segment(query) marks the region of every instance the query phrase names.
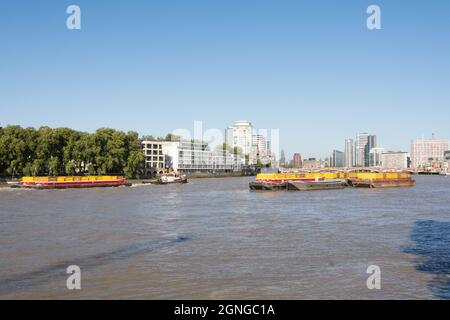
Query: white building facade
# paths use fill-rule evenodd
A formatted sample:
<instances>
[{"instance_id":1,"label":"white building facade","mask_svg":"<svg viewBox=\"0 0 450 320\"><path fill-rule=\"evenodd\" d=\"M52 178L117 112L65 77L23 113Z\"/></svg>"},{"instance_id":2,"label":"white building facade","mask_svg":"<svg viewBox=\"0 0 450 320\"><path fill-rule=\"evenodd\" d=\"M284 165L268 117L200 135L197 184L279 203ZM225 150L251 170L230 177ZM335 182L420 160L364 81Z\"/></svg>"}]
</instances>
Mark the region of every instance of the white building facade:
<instances>
[{"instance_id":1,"label":"white building facade","mask_svg":"<svg viewBox=\"0 0 450 320\"><path fill-rule=\"evenodd\" d=\"M444 155L445 151L449 149L449 141L446 139L436 139L435 135L433 134L431 139L418 139L412 140L411 145L411 167L415 169L427 166L430 162L435 161L444 161L445 157Z\"/></svg>"},{"instance_id":2,"label":"white building facade","mask_svg":"<svg viewBox=\"0 0 450 320\"><path fill-rule=\"evenodd\" d=\"M365 152L369 137L368 133L361 133L357 135L357 136L355 144L355 165L359 167L361 167L365 166Z\"/></svg>"},{"instance_id":3,"label":"white building facade","mask_svg":"<svg viewBox=\"0 0 450 320\"><path fill-rule=\"evenodd\" d=\"M250 157L252 151L253 139L253 127L250 121L236 121L233 125L225 129L225 141L226 145L232 148L238 147L241 151L242 149L243 159L241 160L245 161L245 156L247 155Z\"/></svg>"},{"instance_id":4,"label":"white building facade","mask_svg":"<svg viewBox=\"0 0 450 320\"><path fill-rule=\"evenodd\" d=\"M151 141L145 140L140 143L144 152L145 158L145 168L150 171L154 171L159 172L164 170L165 166L166 159L163 150L163 141Z\"/></svg>"},{"instance_id":5,"label":"white building facade","mask_svg":"<svg viewBox=\"0 0 450 320\"><path fill-rule=\"evenodd\" d=\"M143 141L142 146L145 154L149 149L148 146L152 146L151 153L153 153L153 146L156 146L156 150L161 153L164 160L164 165L160 162L154 163L152 158L146 159L146 163L145 167L153 174L158 174L165 170L171 169L175 172L184 173L208 173L225 172L240 171L242 167L242 163L240 155L235 155L223 150L211 150L207 143L190 140L182 140L180 141Z\"/></svg>"},{"instance_id":6,"label":"white building facade","mask_svg":"<svg viewBox=\"0 0 450 320\"><path fill-rule=\"evenodd\" d=\"M355 164L355 148L353 139L347 139L345 140L344 157L344 167L350 168L354 166Z\"/></svg>"},{"instance_id":7,"label":"white building facade","mask_svg":"<svg viewBox=\"0 0 450 320\"><path fill-rule=\"evenodd\" d=\"M408 152L396 151L386 151L381 154L381 158L382 168L385 169L393 169L398 170L407 169L408 167L408 162L409 154Z\"/></svg>"},{"instance_id":8,"label":"white building facade","mask_svg":"<svg viewBox=\"0 0 450 320\"><path fill-rule=\"evenodd\" d=\"M254 134L252 137L252 147L249 159L251 163L256 164L259 160L261 164L266 165L274 162L274 156L270 148L270 141L267 141L266 136L262 134Z\"/></svg>"}]
</instances>

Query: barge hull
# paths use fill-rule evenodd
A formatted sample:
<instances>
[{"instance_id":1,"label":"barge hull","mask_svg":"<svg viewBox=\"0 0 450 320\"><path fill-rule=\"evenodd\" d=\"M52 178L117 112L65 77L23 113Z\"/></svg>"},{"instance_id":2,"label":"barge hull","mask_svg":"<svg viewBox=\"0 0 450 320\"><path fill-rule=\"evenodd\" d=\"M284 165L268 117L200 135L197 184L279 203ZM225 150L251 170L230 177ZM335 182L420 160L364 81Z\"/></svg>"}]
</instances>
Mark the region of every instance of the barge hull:
<instances>
[{"instance_id":1,"label":"barge hull","mask_svg":"<svg viewBox=\"0 0 450 320\"><path fill-rule=\"evenodd\" d=\"M124 186L131 186L131 183L122 177L118 176L84 176L80 177L68 176L66 177L23 177L21 182L18 183L11 186L13 188L45 189L56 189L79 188L113 187Z\"/></svg>"},{"instance_id":2,"label":"barge hull","mask_svg":"<svg viewBox=\"0 0 450 320\"><path fill-rule=\"evenodd\" d=\"M80 188L91 188L110 187L131 186L131 183L119 183L121 184L115 183L92 183L90 184L61 184L47 185L19 184L11 186L11 188L16 188L37 189L41 189L39 190L48 189L59 189Z\"/></svg>"},{"instance_id":3,"label":"barge hull","mask_svg":"<svg viewBox=\"0 0 450 320\"><path fill-rule=\"evenodd\" d=\"M254 182L250 182L249 185L250 190L257 191L276 191L285 190L286 188L286 183L272 183L260 182L256 181Z\"/></svg>"},{"instance_id":4,"label":"barge hull","mask_svg":"<svg viewBox=\"0 0 450 320\"><path fill-rule=\"evenodd\" d=\"M348 184L353 187L360 188L378 188L401 187L407 187L414 186L415 184L415 180L409 179L397 179L393 180L389 179L349 179Z\"/></svg>"},{"instance_id":5,"label":"barge hull","mask_svg":"<svg viewBox=\"0 0 450 320\"><path fill-rule=\"evenodd\" d=\"M288 182L287 185L287 190L294 191L309 191L326 190L330 190L343 189L346 187L345 182L341 181L328 181L324 180L326 181L314 182Z\"/></svg>"}]
</instances>

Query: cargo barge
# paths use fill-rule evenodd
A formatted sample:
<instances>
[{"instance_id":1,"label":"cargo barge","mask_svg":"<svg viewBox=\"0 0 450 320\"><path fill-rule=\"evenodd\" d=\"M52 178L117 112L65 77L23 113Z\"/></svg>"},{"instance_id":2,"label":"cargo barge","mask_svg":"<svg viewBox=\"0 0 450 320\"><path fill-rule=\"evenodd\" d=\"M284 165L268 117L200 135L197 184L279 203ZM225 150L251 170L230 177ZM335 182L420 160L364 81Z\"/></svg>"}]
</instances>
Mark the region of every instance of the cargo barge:
<instances>
[{"instance_id":1,"label":"cargo barge","mask_svg":"<svg viewBox=\"0 0 450 320\"><path fill-rule=\"evenodd\" d=\"M255 191L276 191L285 190L286 188L286 183L282 182L283 183L272 183L268 182L254 181L255 182L250 182L249 185L250 190Z\"/></svg>"},{"instance_id":2,"label":"cargo barge","mask_svg":"<svg viewBox=\"0 0 450 320\"><path fill-rule=\"evenodd\" d=\"M350 173L347 181L349 186L353 187L362 188L376 188L399 187L407 187L415 185L415 180L411 179L411 174L407 172L396 173L390 172L391 173L373 172L359 172L355 173Z\"/></svg>"},{"instance_id":3,"label":"cargo barge","mask_svg":"<svg viewBox=\"0 0 450 320\"><path fill-rule=\"evenodd\" d=\"M131 186L131 184L123 176L60 176L56 177L23 177L19 183L11 185L11 188L20 188L43 189L55 189L78 188L85 188L108 187Z\"/></svg>"},{"instance_id":4,"label":"cargo barge","mask_svg":"<svg viewBox=\"0 0 450 320\"><path fill-rule=\"evenodd\" d=\"M272 191L279 190L295 190L299 191L314 190L341 189L347 186L363 188L407 187L415 185L415 180L412 180L410 172L382 172L367 170L357 170L359 171L341 172L315 172L311 173L283 174L258 174L255 181L249 183L250 190L268 190Z\"/></svg>"},{"instance_id":5,"label":"cargo barge","mask_svg":"<svg viewBox=\"0 0 450 320\"><path fill-rule=\"evenodd\" d=\"M294 182L296 181L287 182L287 190L292 191L308 191L323 190L342 189L347 186L345 181L337 179L328 179L319 181L311 182Z\"/></svg>"},{"instance_id":6,"label":"cargo barge","mask_svg":"<svg viewBox=\"0 0 450 320\"><path fill-rule=\"evenodd\" d=\"M310 190L339 189L345 187L345 180L337 179L329 179L326 174L284 174L258 174L255 181L249 183L250 190L272 191L289 190L305 191Z\"/></svg>"}]
</instances>

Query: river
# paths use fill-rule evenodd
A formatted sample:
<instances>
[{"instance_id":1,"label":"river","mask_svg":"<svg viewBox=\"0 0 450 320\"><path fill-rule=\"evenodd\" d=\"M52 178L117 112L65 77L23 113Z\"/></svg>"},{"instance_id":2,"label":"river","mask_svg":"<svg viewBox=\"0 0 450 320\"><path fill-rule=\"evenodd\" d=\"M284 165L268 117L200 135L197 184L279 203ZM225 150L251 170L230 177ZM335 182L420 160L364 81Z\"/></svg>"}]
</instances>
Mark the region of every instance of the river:
<instances>
[{"instance_id":1,"label":"river","mask_svg":"<svg viewBox=\"0 0 450 320\"><path fill-rule=\"evenodd\" d=\"M450 299L450 177L432 176L416 176L416 187L385 189L352 189L305 192L249 192L248 187L249 178L194 179L185 185L148 185L132 187L67 190L42 190L0 189L0 299ZM68 290L66 285L68 265L78 265L81 270L81 290ZM368 290L366 269L371 265L379 266L381 273L381 289Z\"/></svg>"}]
</instances>

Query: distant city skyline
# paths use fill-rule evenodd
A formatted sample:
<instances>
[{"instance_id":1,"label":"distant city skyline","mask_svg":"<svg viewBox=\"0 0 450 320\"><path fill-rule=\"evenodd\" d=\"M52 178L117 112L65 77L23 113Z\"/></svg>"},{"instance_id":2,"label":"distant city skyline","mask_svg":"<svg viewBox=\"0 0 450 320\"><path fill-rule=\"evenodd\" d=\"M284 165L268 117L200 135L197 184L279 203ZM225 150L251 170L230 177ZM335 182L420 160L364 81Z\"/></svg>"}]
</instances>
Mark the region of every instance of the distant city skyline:
<instances>
[{"instance_id":1,"label":"distant city skyline","mask_svg":"<svg viewBox=\"0 0 450 320\"><path fill-rule=\"evenodd\" d=\"M309 2L289 1L281 3L274 1L261 2L223 1L210 2L158 1L111 2L77 1L82 13L82 30L67 30L66 25L66 8L69 2L43 1L35 2L5 2L0 11L0 35L2 40L0 84L2 89L0 97L1 125L67 127L90 132L100 127L110 127L120 130L163 136L178 128L192 129L195 120L202 120L205 128L223 129L236 120L249 119L257 128L280 129L280 148L285 150L286 159L291 159L296 151L306 157L326 158L333 149L344 150L344 140L360 132L371 132L377 134L378 144L389 150L409 150L412 139L427 137L434 133L441 138L450 138L450 90L450 20L446 18L450 8L449 2L376 1L382 12L382 30L367 30L366 23L368 3L356 1L348 2L324 1Z\"/></svg>"},{"instance_id":2,"label":"distant city skyline","mask_svg":"<svg viewBox=\"0 0 450 320\"><path fill-rule=\"evenodd\" d=\"M308 154L301 151L306 148L299 148L289 148L293 150L292 155L284 148L280 148L278 157L282 157L284 152L284 157L287 159L292 159L297 153L306 158L328 159L332 159L330 152L325 150L317 154ZM343 143L335 148L332 148L333 152L340 148L341 148L344 155L349 144L353 146L351 151L353 159L349 160L353 163L353 166L357 166L356 157L356 140L349 137L343 140ZM134 131L138 132L139 136L143 138L149 137L164 137L168 134L172 134L178 130L188 130L194 138L195 126L193 123L192 129L187 126L184 128L180 128L170 131L166 131L160 134L156 134L153 132L143 134L132 128L124 131ZM423 135L420 137L414 137L408 140L404 149L398 148L378 148L387 151L411 151L411 143L415 140L425 140L436 139L437 135L432 133L427 136ZM257 136L259 137L258 130L256 127L252 127L253 133L248 136L250 141ZM19 123L0 123L0 128L9 125L18 125L24 127L29 127ZM358 133L354 135L358 137L359 134L367 134L368 138L375 138L375 141L378 141L378 135L373 135L365 133ZM223 142L227 143L227 130L231 126L227 126L222 130L225 132L223 138ZM53 128L57 128L57 126L52 126L45 124L35 126L31 125L29 126L37 128L44 126L48 126ZM86 130L84 131L92 133L103 127L98 127L91 130ZM203 128L203 133L208 130L212 129L221 130L221 128ZM245 120L237 120L232 123L239 122L249 122L251 127L251 121ZM62 127L66 127L77 130L81 130L79 128L71 126L59 126ZM450 141L450 138L444 137L439 137L439 140L443 140ZM345 155L342 160L346 165L347 163ZM270 140L266 142L269 150ZM111 127L113 129L124 130L116 127ZM372 148L369 142L369 153ZM320 140L313 143L321 144ZM283 145L282 139L280 144ZM313 140L309 140L310 144ZM266 137L270 139L270 136Z\"/></svg>"}]
</instances>

